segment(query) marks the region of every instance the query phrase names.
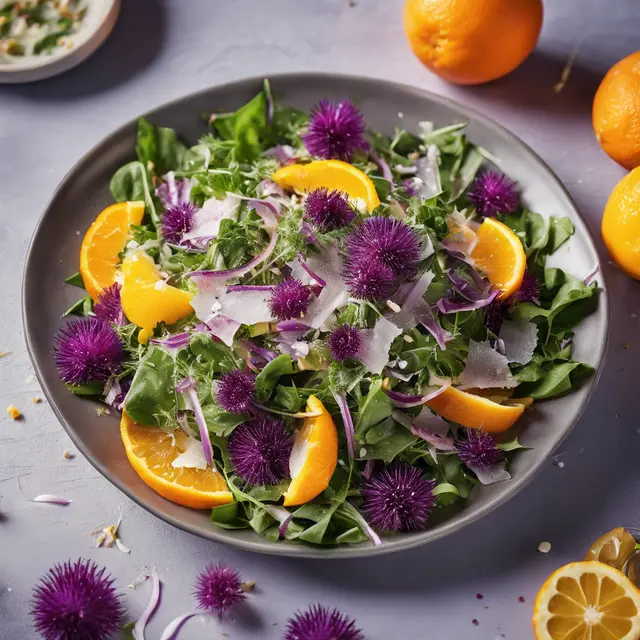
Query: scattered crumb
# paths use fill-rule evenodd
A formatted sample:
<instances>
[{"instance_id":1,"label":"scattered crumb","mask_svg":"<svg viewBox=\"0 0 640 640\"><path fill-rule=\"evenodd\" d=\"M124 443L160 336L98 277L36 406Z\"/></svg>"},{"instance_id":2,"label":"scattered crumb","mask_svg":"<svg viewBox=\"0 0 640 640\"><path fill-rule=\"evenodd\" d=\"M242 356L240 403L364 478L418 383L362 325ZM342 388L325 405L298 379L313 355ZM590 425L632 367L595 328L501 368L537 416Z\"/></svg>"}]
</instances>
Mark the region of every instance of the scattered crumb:
<instances>
[{"instance_id":1,"label":"scattered crumb","mask_svg":"<svg viewBox=\"0 0 640 640\"><path fill-rule=\"evenodd\" d=\"M34 396L32 399L32 403L34 404L38 404L42 402L42 399L38 396Z\"/></svg>"},{"instance_id":2,"label":"scattered crumb","mask_svg":"<svg viewBox=\"0 0 640 640\"><path fill-rule=\"evenodd\" d=\"M96 410L98 417L100 417L104 415L110 415L110 411L108 407L97 407Z\"/></svg>"},{"instance_id":3,"label":"scattered crumb","mask_svg":"<svg viewBox=\"0 0 640 640\"><path fill-rule=\"evenodd\" d=\"M620 346L624 349L629 351L630 347L629 343L624 343Z\"/></svg>"},{"instance_id":4,"label":"scattered crumb","mask_svg":"<svg viewBox=\"0 0 640 640\"><path fill-rule=\"evenodd\" d=\"M484 609L489 609L489 605L487 604L485 604L484 607Z\"/></svg>"},{"instance_id":5,"label":"scattered crumb","mask_svg":"<svg viewBox=\"0 0 640 640\"><path fill-rule=\"evenodd\" d=\"M402 370L403 370L408 366L408 362L405 360L400 360L397 362L397 366Z\"/></svg>"},{"instance_id":6,"label":"scattered crumb","mask_svg":"<svg viewBox=\"0 0 640 640\"><path fill-rule=\"evenodd\" d=\"M553 465L558 467L559 468L564 468L565 464L565 463L560 460L559 457L555 457L554 459L553 457L552 463Z\"/></svg>"},{"instance_id":7,"label":"scattered crumb","mask_svg":"<svg viewBox=\"0 0 640 640\"><path fill-rule=\"evenodd\" d=\"M570 76L572 68L576 58L577 54L577 49L574 49L570 55L565 66L562 71L560 79L553 87L554 92L558 94L562 91L566 84Z\"/></svg>"},{"instance_id":8,"label":"scattered crumb","mask_svg":"<svg viewBox=\"0 0 640 640\"><path fill-rule=\"evenodd\" d=\"M520 603L525 603L525 599L524 596L520 596L519 595L518 600Z\"/></svg>"},{"instance_id":9,"label":"scattered crumb","mask_svg":"<svg viewBox=\"0 0 640 640\"><path fill-rule=\"evenodd\" d=\"M78 237L79 236L81 232L79 231L81 230L76 230L75 233Z\"/></svg>"},{"instance_id":10,"label":"scattered crumb","mask_svg":"<svg viewBox=\"0 0 640 640\"><path fill-rule=\"evenodd\" d=\"M3 351L5 352L0 352L0 358L2 358L12 353L10 352L12 351Z\"/></svg>"},{"instance_id":11,"label":"scattered crumb","mask_svg":"<svg viewBox=\"0 0 640 640\"><path fill-rule=\"evenodd\" d=\"M482 600L484 597L485 596L481 593L477 593L476 596L476 597L478 600Z\"/></svg>"},{"instance_id":12,"label":"scattered crumb","mask_svg":"<svg viewBox=\"0 0 640 640\"><path fill-rule=\"evenodd\" d=\"M256 585L256 581L248 581L241 583L240 587L241 587L242 591L247 592L251 592L255 589Z\"/></svg>"},{"instance_id":13,"label":"scattered crumb","mask_svg":"<svg viewBox=\"0 0 640 640\"><path fill-rule=\"evenodd\" d=\"M387 307L395 313L397 313L401 312L401 307L396 303L390 300L387 300L386 303Z\"/></svg>"},{"instance_id":14,"label":"scattered crumb","mask_svg":"<svg viewBox=\"0 0 640 640\"><path fill-rule=\"evenodd\" d=\"M414 341L413 337L407 334L406 333L403 337L404 341L408 343L413 343Z\"/></svg>"},{"instance_id":15,"label":"scattered crumb","mask_svg":"<svg viewBox=\"0 0 640 640\"><path fill-rule=\"evenodd\" d=\"M65 449L62 455L64 459L70 460L74 458L75 456L67 449Z\"/></svg>"},{"instance_id":16,"label":"scattered crumb","mask_svg":"<svg viewBox=\"0 0 640 640\"><path fill-rule=\"evenodd\" d=\"M16 420L20 420L23 416L23 415L19 409L13 405L9 405L6 411L6 412L12 419Z\"/></svg>"},{"instance_id":17,"label":"scattered crumb","mask_svg":"<svg viewBox=\"0 0 640 640\"><path fill-rule=\"evenodd\" d=\"M281 271L278 267L274 267L269 270L273 273L273 274L277 276L281 275L282 272Z\"/></svg>"},{"instance_id":18,"label":"scattered crumb","mask_svg":"<svg viewBox=\"0 0 640 640\"><path fill-rule=\"evenodd\" d=\"M472 621L472 624L475 626L479 626L479 620L474 618Z\"/></svg>"},{"instance_id":19,"label":"scattered crumb","mask_svg":"<svg viewBox=\"0 0 640 640\"><path fill-rule=\"evenodd\" d=\"M398 118L402 119L404 116L403 112L398 112Z\"/></svg>"},{"instance_id":20,"label":"scattered crumb","mask_svg":"<svg viewBox=\"0 0 640 640\"><path fill-rule=\"evenodd\" d=\"M359 453L360 455L360 457L364 457L367 453L367 452L366 448L361 448Z\"/></svg>"},{"instance_id":21,"label":"scattered crumb","mask_svg":"<svg viewBox=\"0 0 640 640\"><path fill-rule=\"evenodd\" d=\"M548 541L544 541L540 543L538 547L538 551L545 554L549 553L551 549L551 545Z\"/></svg>"},{"instance_id":22,"label":"scattered crumb","mask_svg":"<svg viewBox=\"0 0 640 640\"><path fill-rule=\"evenodd\" d=\"M106 534L102 533L97 537L95 547L97 548L101 546L104 542L106 539Z\"/></svg>"},{"instance_id":23,"label":"scattered crumb","mask_svg":"<svg viewBox=\"0 0 640 640\"><path fill-rule=\"evenodd\" d=\"M149 574L147 571L147 567L144 567L142 571L128 586L129 589L135 589L149 579Z\"/></svg>"}]
</instances>

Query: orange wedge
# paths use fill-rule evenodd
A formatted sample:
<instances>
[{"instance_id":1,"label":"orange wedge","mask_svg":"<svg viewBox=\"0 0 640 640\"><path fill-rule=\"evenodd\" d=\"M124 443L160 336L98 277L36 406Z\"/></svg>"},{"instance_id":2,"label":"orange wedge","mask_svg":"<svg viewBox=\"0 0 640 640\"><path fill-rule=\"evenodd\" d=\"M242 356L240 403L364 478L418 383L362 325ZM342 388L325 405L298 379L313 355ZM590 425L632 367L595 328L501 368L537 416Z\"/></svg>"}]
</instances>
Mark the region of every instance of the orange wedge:
<instances>
[{"instance_id":1,"label":"orange wedge","mask_svg":"<svg viewBox=\"0 0 640 640\"><path fill-rule=\"evenodd\" d=\"M216 469L176 468L171 464L186 448L187 436L181 431L176 432L175 437L156 427L138 425L123 411L120 427L122 440L130 463L145 483L165 498L181 505L197 509L207 509L232 502L233 498L222 475Z\"/></svg>"},{"instance_id":2,"label":"orange wedge","mask_svg":"<svg viewBox=\"0 0 640 640\"><path fill-rule=\"evenodd\" d=\"M316 396L310 395L307 402L306 412L319 414L313 417L305 418L302 427L297 433L290 460L290 466L292 480L288 489L284 496L284 506L293 506L307 503L325 490L328 486L337 465L338 451L338 440L336 427L332 418L320 400Z\"/></svg>"},{"instance_id":3,"label":"orange wedge","mask_svg":"<svg viewBox=\"0 0 640 640\"><path fill-rule=\"evenodd\" d=\"M145 210L144 202L139 201L116 203L101 212L86 233L83 240L80 252L80 271L86 290L95 302L103 290L115 282L120 253L124 248L129 236L129 228L130 224L139 225L142 221Z\"/></svg>"},{"instance_id":4,"label":"orange wedge","mask_svg":"<svg viewBox=\"0 0 640 640\"><path fill-rule=\"evenodd\" d=\"M535 603L533 621L536 640L638 640L640 636L640 591L629 579L616 569L596 561L569 563L553 573L542 586Z\"/></svg>"},{"instance_id":5,"label":"orange wedge","mask_svg":"<svg viewBox=\"0 0 640 640\"><path fill-rule=\"evenodd\" d=\"M470 255L476 265L487 277L496 289L500 290L500 298L505 299L514 294L521 286L526 267L526 256L521 241L509 227L494 218L486 218L477 231L477 242Z\"/></svg>"},{"instance_id":6,"label":"orange wedge","mask_svg":"<svg viewBox=\"0 0 640 640\"><path fill-rule=\"evenodd\" d=\"M142 250L138 250L127 256L122 264L123 282L121 292L121 302L123 310L129 320L142 328L138 337L140 343L146 343L151 336L156 325L160 322L172 324L192 313L193 309L190 304L192 294L169 285L161 278L158 267L150 257Z\"/></svg>"},{"instance_id":7,"label":"orange wedge","mask_svg":"<svg viewBox=\"0 0 640 640\"><path fill-rule=\"evenodd\" d=\"M307 164L296 164L285 166L277 170L272 176L273 181L288 190L303 193L320 188L340 191L346 193L350 200L355 201L357 206L361 201L368 212L372 211L380 205L380 201L373 183L367 175L349 163L337 160L323 160L311 162Z\"/></svg>"},{"instance_id":8,"label":"orange wedge","mask_svg":"<svg viewBox=\"0 0 640 640\"><path fill-rule=\"evenodd\" d=\"M525 408L532 402L529 398L525 398L509 401L511 404L499 404L483 397L471 394L453 387L448 387L445 391L426 403L432 410L448 420L469 428L481 429L491 433L498 433L509 429L523 413Z\"/></svg>"}]
</instances>

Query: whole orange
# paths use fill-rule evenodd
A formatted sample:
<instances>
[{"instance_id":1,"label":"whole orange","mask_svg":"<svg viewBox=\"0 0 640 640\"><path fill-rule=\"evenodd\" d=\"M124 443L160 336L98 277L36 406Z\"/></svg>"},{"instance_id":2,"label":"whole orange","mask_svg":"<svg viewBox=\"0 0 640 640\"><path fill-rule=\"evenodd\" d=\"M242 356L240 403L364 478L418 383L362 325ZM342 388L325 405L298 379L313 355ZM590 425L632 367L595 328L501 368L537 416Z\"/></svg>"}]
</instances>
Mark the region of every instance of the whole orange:
<instances>
[{"instance_id":1,"label":"whole orange","mask_svg":"<svg viewBox=\"0 0 640 640\"><path fill-rule=\"evenodd\" d=\"M640 166L640 50L621 60L610 69L602 81L595 95L593 106L593 125L598 141L606 153L617 162L629 170Z\"/></svg>"},{"instance_id":2,"label":"whole orange","mask_svg":"<svg viewBox=\"0 0 640 640\"><path fill-rule=\"evenodd\" d=\"M510 72L523 62L535 47L542 23L543 11L542 0L407 0L404 10L404 28L412 50L427 67L446 80L460 84L479 84L493 80Z\"/></svg>"},{"instance_id":3,"label":"whole orange","mask_svg":"<svg viewBox=\"0 0 640 640\"><path fill-rule=\"evenodd\" d=\"M606 204L602 221L602 233L603 239L613 259L623 270L636 279L640 279L640 166L625 176L616 186L612 192Z\"/></svg>"}]
</instances>

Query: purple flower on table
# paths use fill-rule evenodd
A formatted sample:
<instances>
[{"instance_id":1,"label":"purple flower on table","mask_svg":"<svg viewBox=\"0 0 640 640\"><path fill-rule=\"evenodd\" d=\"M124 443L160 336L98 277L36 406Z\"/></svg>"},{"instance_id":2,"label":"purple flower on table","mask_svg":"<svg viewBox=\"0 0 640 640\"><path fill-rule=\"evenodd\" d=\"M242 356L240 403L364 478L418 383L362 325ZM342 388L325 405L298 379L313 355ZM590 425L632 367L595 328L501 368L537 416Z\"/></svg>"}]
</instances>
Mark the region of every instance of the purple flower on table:
<instances>
[{"instance_id":1,"label":"purple flower on table","mask_svg":"<svg viewBox=\"0 0 640 640\"><path fill-rule=\"evenodd\" d=\"M236 474L250 485L272 485L277 484L287 478L289 474L289 459L293 445L293 440L284 423L279 419L266 415L259 415L252 419L238 426L231 435L228 446L230 455Z\"/></svg>"},{"instance_id":2,"label":"purple flower on table","mask_svg":"<svg viewBox=\"0 0 640 640\"><path fill-rule=\"evenodd\" d=\"M504 453L496 447L495 439L489 434L483 430L479 429L466 429L466 438L456 441L456 448L459 457L465 465L486 469L500 462L504 459Z\"/></svg>"},{"instance_id":3,"label":"purple flower on table","mask_svg":"<svg viewBox=\"0 0 640 640\"><path fill-rule=\"evenodd\" d=\"M354 297L359 299L373 301L382 300L389 297L392 291L396 278L392 269L383 263L375 259L367 261L358 261L348 262L345 269L344 276L349 293Z\"/></svg>"},{"instance_id":4,"label":"purple flower on table","mask_svg":"<svg viewBox=\"0 0 640 640\"><path fill-rule=\"evenodd\" d=\"M368 218L346 238L346 252L351 263L366 263L375 260L390 268L395 276L404 277L411 275L420 259L421 249L420 239L415 231L404 222L398 219L379 216L374 216Z\"/></svg>"},{"instance_id":5,"label":"purple flower on table","mask_svg":"<svg viewBox=\"0 0 640 640\"><path fill-rule=\"evenodd\" d=\"M514 213L520 204L520 197L515 183L505 176L489 170L477 176L471 187L468 196L480 215L487 217L494 217L500 214Z\"/></svg>"},{"instance_id":6,"label":"purple flower on table","mask_svg":"<svg viewBox=\"0 0 640 640\"><path fill-rule=\"evenodd\" d=\"M46 640L92 640L109 638L119 630L123 614L123 609L114 585L114 581L106 571L90 561L81 559L73 563L69 562L54 565L35 587L31 604L31 612L36 632Z\"/></svg>"},{"instance_id":7,"label":"purple flower on table","mask_svg":"<svg viewBox=\"0 0 640 640\"><path fill-rule=\"evenodd\" d=\"M363 116L359 110L349 101L332 102L323 100L312 111L306 132L303 136L303 141L309 153L313 156L325 159L339 159L347 162L351 160L356 151L364 149L368 146L364 136L365 130L365 124Z\"/></svg>"},{"instance_id":8,"label":"purple flower on table","mask_svg":"<svg viewBox=\"0 0 640 640\"><path fill-rule=\"evenodd\" d=\"M355 327L348 325L342 325L332 330L327 339L328 346L332 356L335 360L340 361L355 357L362 345L362 339L359 330Z\"/></svg>"},{"instance_id":9,"label":"purple flower on table","mask_svg":"<svg viewBox=\"0 0 640 640\"><path fill-rule=\"evenodd\" d=\"M299 280L290 278L282 281L274 288L269 304L272 312L280 321L299 318L305 313L311 301L311 291Z\"/></svg>"},{"instance_id":10,"label":"purple flower on table","mask_svg":"<svg viewBox=\"0 0 640 640\"><path fill-rule=\"evenodd\" d=\"M125 355L123 342L112 326L107 322L95 317L88 317L70 321L67 326L61 329L54 339L53 355L59 375L63 382L74 385L92 382L104 382L121 370Z\"/></svg>"},{"instance_id":11,"label":"purple flower on table","mask_svg":"<svg viewBox=\"0 0 640 640\"><path fill-rule=\"evenodd\" d=\"M304 208L304 215L307 220L311 222L314 226L323 231L331 231L342 228L350 224L354 220L356 216L345 194L339 191L330 191L324 188L320 188L310 192L305 201Z\"/></svg>"},{"instance_id":12,"label":"purple flower on table","mask_svg":"<svg viewBox=\"0 0 640 640\"><path fill-rule=\"evenodd\" d=\"M230 566L223 564L208 564L199 574L196 581L194 596L198 603L198 608L217 615L220 617L234 606L245 600L246 596L239 573Z\"/></svg>"},{"instance_id":13,"label":"purple flower on table","mask_svg":"<svg viewBox=\"0 0 640 640\"><path fill-rule=\"evenodd\" d=\"M361 630L357 628L354 620L343 614L337 608L331 609L320 604L314 604L304 611L299 611L287 620L287 625L284 631L283 640L364 640L364 636Z\"/></svg>"},{"instance_id":14,"label":"purple flower on table","mask_svg":"<svg viewBox=\"0 0 640 640\"><path fill-rule=\"evenodd\" d=\"M127 321L121 305L121 285L115 282L113 285L103 290L94 306L93 310L97 318L120 326L125 325Z\"/></svg>"},{"instance_id":15,"label":"purple flower on table","mask_svg":"<svg viewBox=\"0 0 640 640\"><path fill-rule=\"evenodd\" d=\"M220 406L226 411L239 414L248 413L251 409L255 393L255 377L252 373L236 369L232 371L222 375L218 383L216 398Z\"/></svg>"},{"instance_id":16,"label":"purple flower on table","mask_svg":"<svg viewBox=\"0 0 640 640\"><path fill-rule=\"evenodd\" d=\"M193 228L195 214L197 210L195 206L189 203L178 203L167 208L163 215L161 225L161 232L165 241L175 245L181 244L184 235L192 230Z\"/></svg>"},{"instance_id":17,"label":"purple flower on table","mask_svg":"<svg viewBox=\"0 0 640 640\"><path fill-rule=\"evenodd\" d=\"M373 473L364 483L362 494L364 498L363 509L367 515L372 526L381 531L399 531L404 532L424 529L435 504L433 492L436 483L427 477L422 470L407 463L398 463Z\"/></svg>"}]
</instances>

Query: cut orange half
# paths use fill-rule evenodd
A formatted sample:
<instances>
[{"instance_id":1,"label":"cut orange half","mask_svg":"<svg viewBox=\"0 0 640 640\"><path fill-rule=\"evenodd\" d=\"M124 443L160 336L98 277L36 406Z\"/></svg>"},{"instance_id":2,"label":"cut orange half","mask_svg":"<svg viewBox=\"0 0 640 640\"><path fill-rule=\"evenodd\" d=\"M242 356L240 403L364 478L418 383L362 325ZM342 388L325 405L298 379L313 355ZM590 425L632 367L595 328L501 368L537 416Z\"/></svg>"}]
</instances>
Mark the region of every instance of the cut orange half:
<instances>
[{"instance_id":1,"label":"cut orange half","mask_svg":"<svg viewBox=\"0 0 640 640\"><path fill-rule=\"evenodd\" d=\"M338 451L338 440L336 427L332 418L320 400L316 396L310 395L307 402L306 412L319 414L312 417L305 418L302 427L297 433L290 460L291 482L287 491L284 495L284 506L292 506L304 504L321 494L328 486L337 465Z\"/></svg>"},{"instance_id":2,"label":"cut orange half","mask_svg":"<svg viewBox=\"0 0 640 640\"><path fill-rule=\"evenodd\" d=\"M272 180L287 190L305 193L320 188L344 192L358 206L361 201L368 212L372 211L380 205L380 201L372 180L364 173L349 163L337 160L322 160L311 162L307 164L296 164L285 166L277 170L272 176Z\"/></svg>"},{"instance_id":3,"label":"cut orange half","mask_svg":"<svg viewBox=\"0 0 640 640\"><path fill-rule=\"evenodd\" d=\"M81 246L80 255L80 271L86 290L95 302L104 289L114 284L120 254L129 238L131 224L138 225L142 222L145 210L144 202L139 201L116 203L101 212L86 233Z\"/></svg>"},{"instance_id":4,"label":"cut orange half","mask_svg":"<svg viewBox=\"0 0 640 640\"><path fill-rule=\"evenodd\" d=\"M432 410L448 420L469 428L480 429L492 433L497 433L505 431L511 427L523 413L525 409L532 402L528 397L509 401L509 404L499 404L483 397L471 394L453 387L448 387L445 391L426 403Z\"/></svg>"},{"instance_id":5,"label":"cut orange half","mask_svg":"<svg viewBox=\"0 0 640 640\"><path fill-rule=\"evenodd\" d=\"M172 324L194 312L190 303L192 294L169 285L161 278L158 267L150 257L142 250L137 250L126 257L122 265L123 281L121 293L121 300L123 311L129 320L142 328L138 337L139 343L146 343L151 336L156 325L160 322Z\"/></svg>"},{"instance_id":6,"label":"cut orange half","mask_svg":"<svg viewBox=\"0 0 640 640\"><path fill-rule=\"evenodd\" d=\"M122 440L130 463L144 482L162 496L173 502L196 509L207 509L232 502L233 498L222 475L216 470L211 468L201 469L197 468L173 467L172 462L186 450L187 436L180 430L173 436L156 427L138 425L123 411L120 428Z\"/></svg>"},{"instance_id":7,"label":"cut orange half","mask_svg":"<svg viewBox=\"0 0 640 640\"><path fill-rule=\"evenodd\" d=\"M568 564L553 573L543 585L536 599L533 620L536 640L638 640L640 636L640 591L629 579L616 569L597 561L585 561Z\"/></svg>"},{"instance_id":8,"label":"cut orange half","mask_svg":"<svg viewBox=\"0 0 640 640\"><path fill-rule=\"evenodd\" d=\"M470 255L476 265L487 277L494 287L500 290L500 298L505 299L514 294L521 286L526 268L526 255L520 239L516 235L508 226L493 218L486 218L477 231L477 241Z\"/></svg>"}]
</instances>

